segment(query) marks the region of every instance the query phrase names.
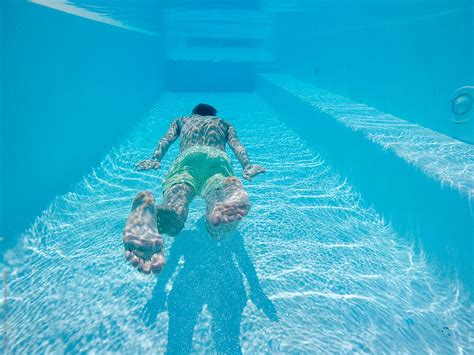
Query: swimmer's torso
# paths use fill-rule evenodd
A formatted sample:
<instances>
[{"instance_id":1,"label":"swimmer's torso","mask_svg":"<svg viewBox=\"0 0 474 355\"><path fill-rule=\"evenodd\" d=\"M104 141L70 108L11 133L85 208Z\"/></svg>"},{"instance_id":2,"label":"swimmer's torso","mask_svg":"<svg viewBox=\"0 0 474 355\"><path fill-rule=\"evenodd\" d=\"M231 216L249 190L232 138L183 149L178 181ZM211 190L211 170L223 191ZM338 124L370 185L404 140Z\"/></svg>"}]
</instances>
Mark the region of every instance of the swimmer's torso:
<instances>
[{"instance_id":1,"label":"swimmer's torso","mask_svg":"<svg viewBox=\"0 0 474 355\"><path fill-rule=\"evenodd\" d=\"M177 119L180 133L180 152L184 151L190 147L195 146L208 146L217 148L225 152L225 147L227 140L227 135L229 124L220 118L212 116L207 116L194 115L190 116L184 116Z\"/></svg>"}]
</instances>

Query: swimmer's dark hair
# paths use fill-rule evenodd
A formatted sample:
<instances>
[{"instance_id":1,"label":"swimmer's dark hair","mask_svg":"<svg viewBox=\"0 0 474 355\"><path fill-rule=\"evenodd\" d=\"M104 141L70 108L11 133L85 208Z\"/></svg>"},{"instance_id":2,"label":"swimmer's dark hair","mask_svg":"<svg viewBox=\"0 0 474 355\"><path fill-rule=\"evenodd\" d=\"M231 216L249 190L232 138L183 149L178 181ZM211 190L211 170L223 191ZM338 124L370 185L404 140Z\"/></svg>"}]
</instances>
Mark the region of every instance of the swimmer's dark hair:
<instances>
[{"instance_id":1,"label":"swimmer's dark hair","mask_svg":"<svg viewBox=\"0 0 474 355\"><path fill-rule=\"evenodd\" d=\"M210 105L202 103L197 104L192 111L192 114L197 114L203 116L214 116L217 114L217 110L213 107Z\"/></svg>"}]
</instances>

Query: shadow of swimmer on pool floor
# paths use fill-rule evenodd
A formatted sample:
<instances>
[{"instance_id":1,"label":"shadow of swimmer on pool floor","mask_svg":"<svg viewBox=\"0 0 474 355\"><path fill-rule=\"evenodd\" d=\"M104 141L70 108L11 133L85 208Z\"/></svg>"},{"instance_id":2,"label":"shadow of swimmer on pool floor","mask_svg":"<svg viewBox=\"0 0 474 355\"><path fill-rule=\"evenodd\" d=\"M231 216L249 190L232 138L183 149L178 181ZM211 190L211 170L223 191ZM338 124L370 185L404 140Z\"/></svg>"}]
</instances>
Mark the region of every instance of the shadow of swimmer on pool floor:
<instances>
[{"instance_id":1,"label":"shadow of swimmer on pool floor","mask_svg":"<svg viewBox=\"0 0 474 355\"><path fill-rule=\"evenodd\" d=\"M159 276L151 297L141 312L147 326L153 327L158 314L165 311L166 301L169 319L167 354L186 354L191 352L194 326L205 304L212 315L211 330L217 353L241 353L240 342L240 322L245 305L249 298L270 320L277 321L278 317L274 306L262 289L252 262L245 249L242 236L238 231L219 241L211 238L206 229L204 217L197 222L197 229L183 231L173 243L167 265ZM167 294L165 286L177 269L181 257L184 257L184 265L174 280L172 290ZM247 296L243 281L243 275L247 279L251 293Z\"/></svg>"}]
</instances>

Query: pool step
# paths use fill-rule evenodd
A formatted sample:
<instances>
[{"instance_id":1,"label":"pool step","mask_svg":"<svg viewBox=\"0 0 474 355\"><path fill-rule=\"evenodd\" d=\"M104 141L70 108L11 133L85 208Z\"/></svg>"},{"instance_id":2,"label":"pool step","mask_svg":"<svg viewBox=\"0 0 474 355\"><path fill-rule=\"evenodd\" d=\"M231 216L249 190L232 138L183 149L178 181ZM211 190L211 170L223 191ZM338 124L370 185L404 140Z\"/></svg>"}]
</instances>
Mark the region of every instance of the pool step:
<instances>
[{"instance_id":1,"label":"pool step","mask_svg":"<svg viewBox=\"0 0 474 355\"><path fill-rule=\"evenodd\" d=\"M258 64L273 63L274 61L273 57L269 52L264 49L258 48L223 47L210 48L208 47L183 46L172 50L168 55L168 60L179 61L204 61L219 62L223 61L228 62L248 62Z\"/></svg>"}]
</instances>

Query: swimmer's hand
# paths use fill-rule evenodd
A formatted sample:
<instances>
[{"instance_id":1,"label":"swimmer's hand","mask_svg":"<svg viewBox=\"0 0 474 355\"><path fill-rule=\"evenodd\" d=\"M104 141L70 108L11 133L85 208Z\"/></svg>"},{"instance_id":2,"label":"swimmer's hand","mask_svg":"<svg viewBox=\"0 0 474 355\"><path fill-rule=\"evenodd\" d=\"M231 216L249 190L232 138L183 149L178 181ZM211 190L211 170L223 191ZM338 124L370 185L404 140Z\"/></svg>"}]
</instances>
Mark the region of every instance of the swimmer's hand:
<instances>
[{"instance_id":1,"label":"swimmer's hand","mask_svg":"<svg viewBox=\"0 0 474 355\"><path fill-rule=\"evenodd\" d=\"M137 170L141 171L155 169L155 170L160 168L160 162L157 160L143 160L136 164L136 166Z\"/></svg>"},{"instance_id":2,"label":"swimmer's hand","mask_svg":"<svg viewBox=\"0 0 474 355\"><path fill-rule=\"evenodd\" d=\"M250 180L257 175L265 172L265 169L261 166L257 164L250 164L244 169L243 174L244 179L249 180Z\"/></svg>"}]
</instances>

